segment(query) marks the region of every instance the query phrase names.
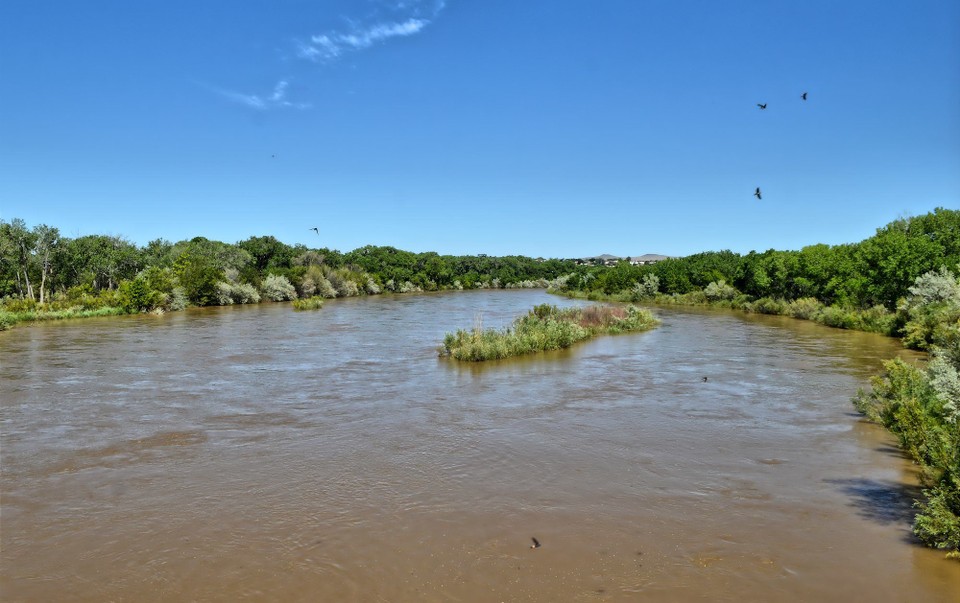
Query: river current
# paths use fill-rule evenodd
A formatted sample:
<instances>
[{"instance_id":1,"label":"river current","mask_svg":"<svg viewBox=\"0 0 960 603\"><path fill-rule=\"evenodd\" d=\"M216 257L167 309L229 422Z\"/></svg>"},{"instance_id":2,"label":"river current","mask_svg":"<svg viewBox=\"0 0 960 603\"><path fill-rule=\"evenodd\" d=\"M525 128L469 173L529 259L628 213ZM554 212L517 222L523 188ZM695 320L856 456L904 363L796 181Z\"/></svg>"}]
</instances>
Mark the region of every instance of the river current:
<instances>
[{"instance_id":1,"label":"river current","mask_svg":"<svg viewBox=\"0 0 960 603\"><path fill-rule=\"evenodd\" d=\"M654 308L663 324L651 332L594 339L567 350L507 361L467 365L436 356L443 333L459 328L503 326L538 303L579 304L537 291L476 291L334 300L315 312L294 312L288 304L199 309L165 315L94 319L24 326L0 334L0 598L6 601L897 601L956 602L960 596L960 565L918 545L909 532L912 499L919 496L915 473L887 433L857 416L849 400L890 357L907 355L895 340L788 319L715 311Z\"/></svg>"}]
</instances>

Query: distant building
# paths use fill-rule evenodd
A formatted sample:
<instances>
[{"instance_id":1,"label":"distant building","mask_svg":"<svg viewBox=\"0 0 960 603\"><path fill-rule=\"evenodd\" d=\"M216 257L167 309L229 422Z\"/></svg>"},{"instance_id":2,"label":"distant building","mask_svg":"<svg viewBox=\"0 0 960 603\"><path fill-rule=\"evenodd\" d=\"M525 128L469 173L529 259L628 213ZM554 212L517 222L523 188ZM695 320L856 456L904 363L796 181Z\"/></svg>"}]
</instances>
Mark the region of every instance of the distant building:
<instances>
[{"instance_id":1,"label":"distant building","mask_svg":"<svg viewBox=\"0 0 960 603\"><path fill-rule=\"evenodd\" d=\"M629 258L611 255L612 254L603 254L603 255L584 258L577 260L578 264L593 266L600 265L613 266L622 260L628 260Z\"/></svg>"},{"instance_id":2,"label":"distant building","mask_svg":"<svg viewBox=\"0 0 960 603\"><path fill-rule=\"evenodd\" d=\"M632 265L650 265L671 257L658 254L647 254L639 256L627 257L616 256L609 254L605 254L597 256L583 258L575 260L577 264L591 266L597 266L601 265L608 266L614 266L621 261L627 261Z\"/></svg>"},{"instance_id":3,"label":"distant building","mask_svg":"<svg viewBox=\"0 0 960 603\"><path fill-rule=\"evenodd\" d=\"M671 258L668 256L657 254L647 254L629 258L631 265L647 265L654 264L660 261Z\"/></svg>"}]
</instances>

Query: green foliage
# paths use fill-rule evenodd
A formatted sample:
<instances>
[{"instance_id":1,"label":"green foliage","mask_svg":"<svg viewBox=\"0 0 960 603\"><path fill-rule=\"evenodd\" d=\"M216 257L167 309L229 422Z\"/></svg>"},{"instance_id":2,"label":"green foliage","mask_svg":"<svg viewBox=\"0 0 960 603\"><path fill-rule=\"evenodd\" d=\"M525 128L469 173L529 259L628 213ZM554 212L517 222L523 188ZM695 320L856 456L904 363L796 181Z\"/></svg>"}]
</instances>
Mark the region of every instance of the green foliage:
<instances>
[{"instance_id":1,"label":"green foliage","mask_svg":"<svg viewBox=\"0 0 960 603\"><path fill-rule=\"evenodd\" d=\"M714 301L719 300L731 300L735 298L738 293L736 289L726 283L722 278L721 280L709 283L704 290L704 294L708 300Z\"/></svg>"},{"instance_id":2,"label":"green foliage","mask_svg":"<svg viewBox=\"0 0 960 603\"><path fill-rule=\"evenodd\" d=\"M922 541L935 548L952 551L947 557L960 561L960 493L960 485L955 474L951 474L943 483L924 491L927 500L919 501L916 505L919 511L914 523L914 532Z\"/></svg>"},{"instance_id":3,"label":"green foliage","mask_svg":"<svg viewBox=\"0 0 960 603\"><path fill-rule=\"evenodd\" d=\"M292 303L293 308L298 311L311 310L317 310L322 308L324 304L324 298L317 296L312 296L314 297L295 299Z\"/></svg>"},{"instance_id":4,"label":"green foliage","mask_svg":"<svg viewBox=\"0 0 960 603\"><path fill-rule=\"evenodd\" d=\"M295 288L286 277L280 275L270 274L264 280L262 288L263 296L269 300L274 301L286 301L296 299L297 295Z\"/></svg>"},{"instance_id":5,"label":"green foliage","mask_svg":"<svg viewBox=\"0 0 960 603\"><path fill-rule=\"evenodd\" d=\"M630 306L626 309L606 306L594 306L583 308L571 308L562 310L548 304L537 305L526 315L516 320L511 327L502 331L482 329L479 325L471 330L459 330L454 333L446 333L439 355L450 356L458 360L469 361L493 360L544 351L566 348L577 342L599 334L615 334L634 331L641 331L653 328L658 322L649 311Z\"/></svg>"},{"instance_id":6,"label":"green foliage","mask_svg":"<svg viewBox=\"0 0 960 603\"><path fill-rule=\"evenodd\" d=\"M813 320L824 308L823 304L816 299L811 297L806 297L790 301L786 307L786 314L793 317L808 320Z\"/></svg>"},{"instance_id":7,"label":"green foliage","mask_svg":"<svg viewBox=\"0 0 960 603\"><path fill-rule=\"evenodd\" d=\"M898 308L904 321L903 334L905 346L926 350L948 338L952 327L960 321L960 280L942 265L938 271L930 271L917 278L915 284L908 289L910 296L902 301Z\"/></svg>"},{"instance_id":8,"label":"green foliage","mask_svg":"<svg viewBox=\"0 0 960 603\"><path fill-rule=\"evenodd\" d=\"M951 273L943 269L918 276L910 289L911 297L901 305L910 318L905 330L908 338L917 333L923 332L921 339L932 351L932 360L924 370L897 359L885 363L883 375L871 379L871 392L861 392L854 401L855 406L869 418L887 427L898 439L902 448L922 467L924 480L929 487L924 493L926 498L916 504L919 510L914 523L914 533L928 545L953 551L954 558L960 558L960 407L960 317L944 310L957 303L957 282Z\"/></svg>"},{"instance_id":9,"label":"green foliage","mask_svg":"<svg viewBox=\"0 0 960 603\"><path fill-rule=\"evenodd\" d=\"M185 290L181 287L175 287L167 297L166 305L166 309L172 311L179 311L184 309L190 304Z\"/></svg>"},{"instance_id":10,"label":"green foliage","mask_svg":"<svg viewBox=\"0 0 960 603\"><path fill-rule=\"evenodd\" d=\"M516 256L495 257L481 256L448 256L430 252L417 254L390 247L365 246L343 255L343 265L368 274L387 291L399 292L408 291L490 287L501 288L524 286L525 282L542 284L575 270L575 262L568 260L547 260ZM358 287L363 290L366 280L357 280Z\"/></svg>"},{"instance_id":11,"label":"green foliage","mask_svg":"<svg viewBox=\"0 0 960 603\"><path fill-rule=\"evenodd\" d=\"M259 293L253 285L246 283L236 283L224 281L219 281L216 285L217 290L216 299L218 305L246 304L259 303L261 298Z\"/></svg>"},{"instance_id":12,"label":"green foliage","mask_svg":"<svg viewBox=\"0 0 960 603\"><path fill-rule=\"evenodd\" d=\"M304 253L297 253L297 249L281 242L272 236L262 236L260 237L252 237L244 241L239 242L236 246L249 254L256 269L262 272L272 268L291 268L295 257L302 256Z\"/></svg>"},{"instance_id":13,"label":"green foliage","mask_svg":"<svg viewBox=\"0 0 960 603\"><path fill-rule=\"evenodd\" d=\"M622 295L637 300L647 298L648 292L639 284L647 274L657 276L659 293L680 296L706 289L713 283L723 282L754 300L768 299L754 309L759 312L778 313L777 303L812 297L823 305L843 308L844 312L826 316L825 322L852 328L859 320L848 320L847 311L855 313L878 306L892 312L917 277L942 265L955 266L960 260L960 211L937 208L932 213L913 218L898 220L878 230L874 236L859 243L834 246L820 244L806 247L799 251L779 251L751 252L744 256L727 251L702 253L680 258L667 259L650 266L630 266L624 263L611 267L594 267L584 272L570 272L562 289L565 293L580 291L593 300ZM707 296L714 302L733 302L737 297L719 293L715 285ZM880 322L867 318L870 330L887 331L887 312Z\"/></svg>"},{"instance_id":14,"label":"green foliage","mask_svg":"<svg viewBox=\"0 0 960 603\"><path fill-rule=\"evenodd\" d=\"M162 306L166 296L161 292L151 288L146 278L139 276L132 280L122 282L119 287L118 296L119 307L128 313L146 312Z\"/></svg>"},{"instance_id":15,"label":"green foliage","mask_svg":"<svg viewBox=\"0 0 960 603\"><path fill-rule=\"evenodd\" d=\"M96 290L116 288L121 281L132 279L143 266L143 262L139 249L133 244L120 237L100 235L91 235L67 241L59 258L60 270L74 284L88 283Z\"/></svg>"},{"instance_id":16,"label":"green foliage","mask_svg":"<svg viewBox=\"0 0 960 603\"><path fill-rule=\"evenodd\" d=\"M209 266L224 273L231 268L242 274L247 267L253 264L253 258L246 250L240 247L218 241L214 241L201 237L196 237L188 241L181 241L173 245L168 254L172 255L175 268L181 261L181 257L191 258L198 265Z\"/></svg>"},{"instance_id":17,"label":"green foliage","mask_svg":"<svg viewBox=\"0 0 960 603\"><path fill-rule=\"evenodd\" d=\"M189 301L198 306L214 305L217 301L217 283L224 279L224 271L216 265L212 259L207 256L193 255L182 253L174 263L173 272L177 276L180 286Z\"/></svg>"},{"instance_id":18,"label":"green foliage","mask_svg":"<svg viewBox=\"0 0 960 603\"><path fill-rule=\"evenodd\" d=\"M659 278L656 274L648 273L643 275L640 281L634 284L630 291L629 300L635 302L655 297L659 291L660 283Z\"/></svg>"}]
</instances>

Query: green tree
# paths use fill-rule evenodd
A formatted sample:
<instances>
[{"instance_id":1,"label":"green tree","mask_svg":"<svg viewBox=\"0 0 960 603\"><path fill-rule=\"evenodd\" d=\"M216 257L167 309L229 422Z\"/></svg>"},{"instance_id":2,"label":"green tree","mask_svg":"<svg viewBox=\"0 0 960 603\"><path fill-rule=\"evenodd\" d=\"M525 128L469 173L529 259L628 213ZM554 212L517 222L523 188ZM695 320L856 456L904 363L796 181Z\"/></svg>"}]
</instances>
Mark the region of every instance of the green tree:
<instances>
[{"instance_id":1,"label":"green tree","mask_svg":"<svg viewBox=\"0 0 960 603\"><path fill-rule=\"evenodd\" d=\"M259 237L252 237L237 243L237 247L249 253L256 269L262 273L269 268L290 268L295 257L303 253L281 242L272 236L261 236Z\"/></svg>"},{"instance_id":2,"label":"green tree","mask_svg":"<svg viewBox=\"0 0 960 603\"><path fill-rule=\"evenodd\" d=\"M35 239L36 235L28 228L22 219L16 218L9 223L0 221L0 252L7 270L13 273L13 277L18 295L22 298L35 299L33 287L30 278L30 268L32 252L36 243Z\"/></svg>"},{"instance_id":3,"label":"green tree","mask_svg":"<svg viewBox=\"0 0 960 603\"><path fill-rule=\"evenodd\" d=\"M217 283L224 279L224 271L214 264L213 260L208 257L191 255L185 252L179 256L174 263L174 272L189 301L194 304L200 306L215 304L217 299Z\"/></svg>"},{"instance_id":4,"label":"green tree","mask_svg":"<svg viewBox=\"0 0 960 603\"><path fill-rule=\"evenodd\" d=\"M43 304L46 300L46 288L47 282L52 273L54 266L53 259L59 250L60 240L59 229L42 224L35 227L33 231L35 257L37 266L40 272L39 302Z\"/></svg>"},{"instance_id":5,"label":"green tree","mask_svg":"<svg viewBox=\"0 0 960 603\"><path fill-rule=\"evenodd\" d=\"M897 221L878 231L877 235L860 243L856 253L858 273L865 278L866 284L863 296L859 301L862 306L881 304L891 310L895 309L898 299L904 295L915 279L927 271L935 269L943 258L943 247L926 236L910 236L910 221Z\"/></svg>"},{"instance_id":6,"label":"green tree","mask_svg":"<svg viewBox=\"0 0 960 603\"><path fill-rule=\"evenodd\" d=\"M121 283L118 289L118 299L120 307L130 313L149 311L160 306L163 302L164 296L162 293L151 288L147 279L141 275L133 279L125 281Z\"/></svg>"},{"instance_id":7,"label":"green tree","mask_svg":"<svg viewBox=\"0 0 960 603\"><path fill-rule=\"evenodd\" d=\"M71 285L88 283L96 290L115 289L122 280L132 279L143 266L143 259L138 248L132 243L119 236L91 235L68 240L61 245L63 251L58 257L60 269L67 277Z\"/></svg>"}]
</instances>

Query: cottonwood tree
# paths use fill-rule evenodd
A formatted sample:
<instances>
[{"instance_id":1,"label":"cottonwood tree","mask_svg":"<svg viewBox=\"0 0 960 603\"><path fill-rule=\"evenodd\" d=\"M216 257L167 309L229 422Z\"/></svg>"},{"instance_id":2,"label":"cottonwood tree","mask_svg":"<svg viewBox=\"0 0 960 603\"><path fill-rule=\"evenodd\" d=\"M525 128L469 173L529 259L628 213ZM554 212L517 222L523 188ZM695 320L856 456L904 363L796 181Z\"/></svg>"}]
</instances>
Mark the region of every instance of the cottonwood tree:
<instances>
[{"instance_id":1,"label":"cottonwood tree","mask_svg":"<svg viewBox=\"0 0 960 603\"><path fill-rule=\"evenodd\" d=\"M29 272L30 268L32 253L35 243L35 234L26 225L23 219L15 218L9 223L0 221L0 256L6 269L12 269L18 295L23 298L35 299Z\"/></svg>"},{"instance_id":2,"label":"cottonwood tree","mask_svg":"<svg viewBox=\"0 0 960 603\"><path fill-rule=\"evenodd\" d=\"M39 294L39 301L42 305L46 300L45 290L48 279L52 273L54 264L53 258L59 249L60 243L60 234L57 228L42 224L35 227L33 231L34 245L34 258L39 267L41 276Z\"/></svg>"}]
</instances>

